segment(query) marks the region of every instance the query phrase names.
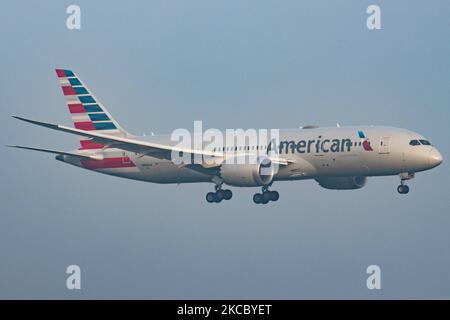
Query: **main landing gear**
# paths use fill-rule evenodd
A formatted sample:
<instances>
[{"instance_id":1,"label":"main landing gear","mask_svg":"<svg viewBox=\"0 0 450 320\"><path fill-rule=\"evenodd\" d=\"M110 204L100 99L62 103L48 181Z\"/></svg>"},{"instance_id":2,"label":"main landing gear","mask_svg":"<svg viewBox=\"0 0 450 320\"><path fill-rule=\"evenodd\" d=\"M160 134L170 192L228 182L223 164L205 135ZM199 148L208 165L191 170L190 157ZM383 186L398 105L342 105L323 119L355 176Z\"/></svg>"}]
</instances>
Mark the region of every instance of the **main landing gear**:
<instances>
[{"instance_id":1,"label":"main landing gear","mask_svg":"<svg viewBox=\"0 0 450 320\"><path fill-rule=\"evenodd\" d=\"M399 186L397 188L398 193L401 194L406 194L409 192L409 188L405 183L405 181L414 178L414 173L401 173L400 176L401 181Z\"/></svg>"},{"instance_id":2,"label":"main landing gear","mask_svg":"<svg viewBox=\"0 0 450 320\"><path fill-rule=\"evenodd\" d=\"M254 194L253 199L254 203L259 204L266 204L270 201L277 201L279 198L279 193L276 191L272 191L268 190L268 186L263 186L262 189L262 193L258 193Z\"/></svg>"},{"instance_id":3,"label":"main landing gear","mask_svg":"<svg viewBox=\"0 0 450 320\"><path fill-rule=\"evenodd\" d=\"M215 192L208 192L206 196L206 198L207 202L212 203L219 203L223 200L230 200L232 197L232 191L228 189L221 189L221 185L216 185L215 188Z\"/></svg>"}]
</instances>

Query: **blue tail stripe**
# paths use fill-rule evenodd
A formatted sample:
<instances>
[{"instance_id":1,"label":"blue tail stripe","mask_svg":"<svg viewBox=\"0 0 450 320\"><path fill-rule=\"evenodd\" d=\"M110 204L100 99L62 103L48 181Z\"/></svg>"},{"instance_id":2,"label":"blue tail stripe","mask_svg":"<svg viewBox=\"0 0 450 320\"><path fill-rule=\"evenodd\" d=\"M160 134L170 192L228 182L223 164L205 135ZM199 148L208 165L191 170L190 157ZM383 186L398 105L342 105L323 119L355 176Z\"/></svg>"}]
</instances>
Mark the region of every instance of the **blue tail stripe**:
<instances>
[{"instance_id":1,"label":"blue tail stripe","mask_svg":"<svg viewBox=\"0 0 450 320\"><path fill-rule=\"evenodd\" d=\"M95 101L93 97L91 96L80 96L78 97L82 104L83 103L95 103Z\"/></svg>"},{"instance_id":2,"label":"blue tail stripe","mask_svg":"<svg viewBox=\"0 0 450 320\"><path fill-rule=\"evenodd\" d=\"M82 85L81 84L81 82L76 78L69 78L69 81L72 86Z\"/></svg>"},{"instance_id":3,"label":"blue tail stripe","mask_svg":"<svg viewBox=\"0 0 450 320\"><path fill-rule=\"evenodd\" d=\"M115 125L111 122L102 122L98 123L94 123L95 129L98 130L110 130L117 129Z\"/></svg>"},{"instance_id":4,"label":"blue tail stripe","mask_svg":"<svg viewBox=\"0 0 450 320\"><path fill-rule=\"evenodd\" d=\"M91 105L83 105L83 106L86 111L86 112L90 113L91 112L103 112L103 111L100 107L99 105L95 104Z\"/></svg>"},{"instance_id":5,"label":"blue tail stripe","mask_svg":"<svg viewBox=\"0 0 450 320\"><path fill-rule=\"evenodd\" d=\"M108 116L104 113L95 113L93 114L89 114L89 116L92 122L93 121L103 121L110 120Z\"/></svg>"}]
</instances>

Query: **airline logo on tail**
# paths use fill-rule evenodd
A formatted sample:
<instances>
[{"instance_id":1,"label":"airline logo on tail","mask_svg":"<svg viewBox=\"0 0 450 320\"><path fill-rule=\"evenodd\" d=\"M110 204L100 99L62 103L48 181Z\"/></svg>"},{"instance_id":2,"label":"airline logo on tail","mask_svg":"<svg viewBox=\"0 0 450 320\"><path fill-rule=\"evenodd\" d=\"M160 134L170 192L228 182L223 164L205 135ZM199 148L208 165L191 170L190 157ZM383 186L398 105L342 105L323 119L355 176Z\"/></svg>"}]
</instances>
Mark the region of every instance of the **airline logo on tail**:
<instances>
[{"instance_id":1,"label":"airline logo on tail","mask_svg":"<svg viewBox=\"0 0 450 320\"><path fill-rule=\"evenodd\" d=\"M121 134L121 130L119 129L117 124L111 116L102 105L94 96L92 93L74 73L70 70L60 69L56 69L56 73L60 81L60 84L73 120L75 128L90 131L96 131L101 130L114 135ZM105 147L102 144L94 143L89 140L82 138L80 141L81 149L97 149Z\"/></svg>"},{"instance_id":2,"label":"airline logo on tail","mask_svg":"<svg viewBox=\"0 0 450 320\"><path fill-rule=\"evenodd\" d=\"M61 87L67 103L75 128L88 131L101 131L108 134L115 135L122 135L125 133L101 103L97 99L93 94L76 75L72 70L60 69L56 69L56 73L59 79ZM90 169L102 169L115 168L136 167L129 157L117 157L115 158L105 158L100 160L94 159L81 159L80 161L83 167ZM82 137L80 141L81 146L80 150L91 149L103 149L105 145L94 142L89 138Z\"/></svg>"},{"instance_id":3,"label":"airline logo on tail","mask_svg":"<svg viewBox=\"0 0 450 320\"><path fill-rule=\"evenodd\" d=\"M358 133L359 138L364 139L364 142L363 140L362 145L365 151L373 151L373 148L371 147L369 139L365 137L365 135L363 131L359 130Z\"/></svg>"}]
</instances>

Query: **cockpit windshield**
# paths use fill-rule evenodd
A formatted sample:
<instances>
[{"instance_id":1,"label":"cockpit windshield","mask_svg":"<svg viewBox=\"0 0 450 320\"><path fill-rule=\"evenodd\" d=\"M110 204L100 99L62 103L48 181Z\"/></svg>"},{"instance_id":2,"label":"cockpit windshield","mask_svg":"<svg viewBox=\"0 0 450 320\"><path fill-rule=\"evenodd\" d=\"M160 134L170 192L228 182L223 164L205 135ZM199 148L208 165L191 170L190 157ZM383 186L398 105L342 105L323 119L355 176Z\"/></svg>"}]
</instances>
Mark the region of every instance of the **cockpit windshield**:
<instances>
[{"instance_id":1,"label":"cockpit windshield","mask_svg":"<svg viewBox=\"0 0 450 320\"><path fill-rule=\"evenodd\" d=\"M411 140L409 143L411 146L426 145L428 146L432 144L427 140L423 139L413 139L415 140Z\"/></svg>"},{"instance_id":2,"label":"cockpit windshield","mask_svg":"<svg viewBox=\"0 0 450 320\"><path fill-rule=\"evenodd\" d=\"M431 145L431 144L428 140L424 140L422 139L420 140L419 140L422 145Z\"/></svg>"}]
</instances>

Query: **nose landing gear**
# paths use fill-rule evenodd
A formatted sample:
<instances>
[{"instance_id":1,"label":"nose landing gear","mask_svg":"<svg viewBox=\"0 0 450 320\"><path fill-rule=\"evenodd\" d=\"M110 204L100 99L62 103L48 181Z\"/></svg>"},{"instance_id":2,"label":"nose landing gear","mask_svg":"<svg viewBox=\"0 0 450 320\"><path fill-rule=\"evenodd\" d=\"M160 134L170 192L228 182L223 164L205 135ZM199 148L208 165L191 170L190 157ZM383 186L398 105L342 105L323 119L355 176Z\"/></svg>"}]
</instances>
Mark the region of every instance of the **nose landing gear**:
<instances>
[{"instance_id":1,"label":"nose landing gear","mask_svg":"<svg viewBox=\"0 0 450 320\"><path fill-rule=\"evenodd\" d=\"M414 173L401 173L400 176L401 181L399 186L397 188L398 193L401 194L405 194L409 193L409 188L405 183L405 181L414 178Z\"/></svg>"},{"instance_id":2,"label":"nose landing gear","mask_svg":"<svg viewBox=\"0 0 450 320\"><path fill-rule=\"evenodd\" d=\"M228 189L221 189L221 185L216 185L215 188L215 192L208 192L206 196L206 198L207 202L212 203L219 203L223 200L230 200L232 197L232 191Z\"/></svg>"},{"instance_id":3,"label":"nose landing gear","mask_svg":"<svg viewBox=\"0 0 450 320\"><path fill-rule=\"evenodd\" d=\"M407 194L409 191L409 187L406 185L402 184L398 186L397 189L398 193L403 194Z\"/></svg>"},{"instance_id":4,"label":"nose landing gear","mask_svg":"<svg viewBox=\"0 0 450 320\"><path fill-rule=\"evenodd\" d=\"M253 199L254 203L259 204L266 204L270 201L277 201L279 198L279 193L276 191L272 191L268 190L268 187L270 186L263 186L262 189L262 193L258 193L254 194Z\"/></svg>"}]
</instances>

